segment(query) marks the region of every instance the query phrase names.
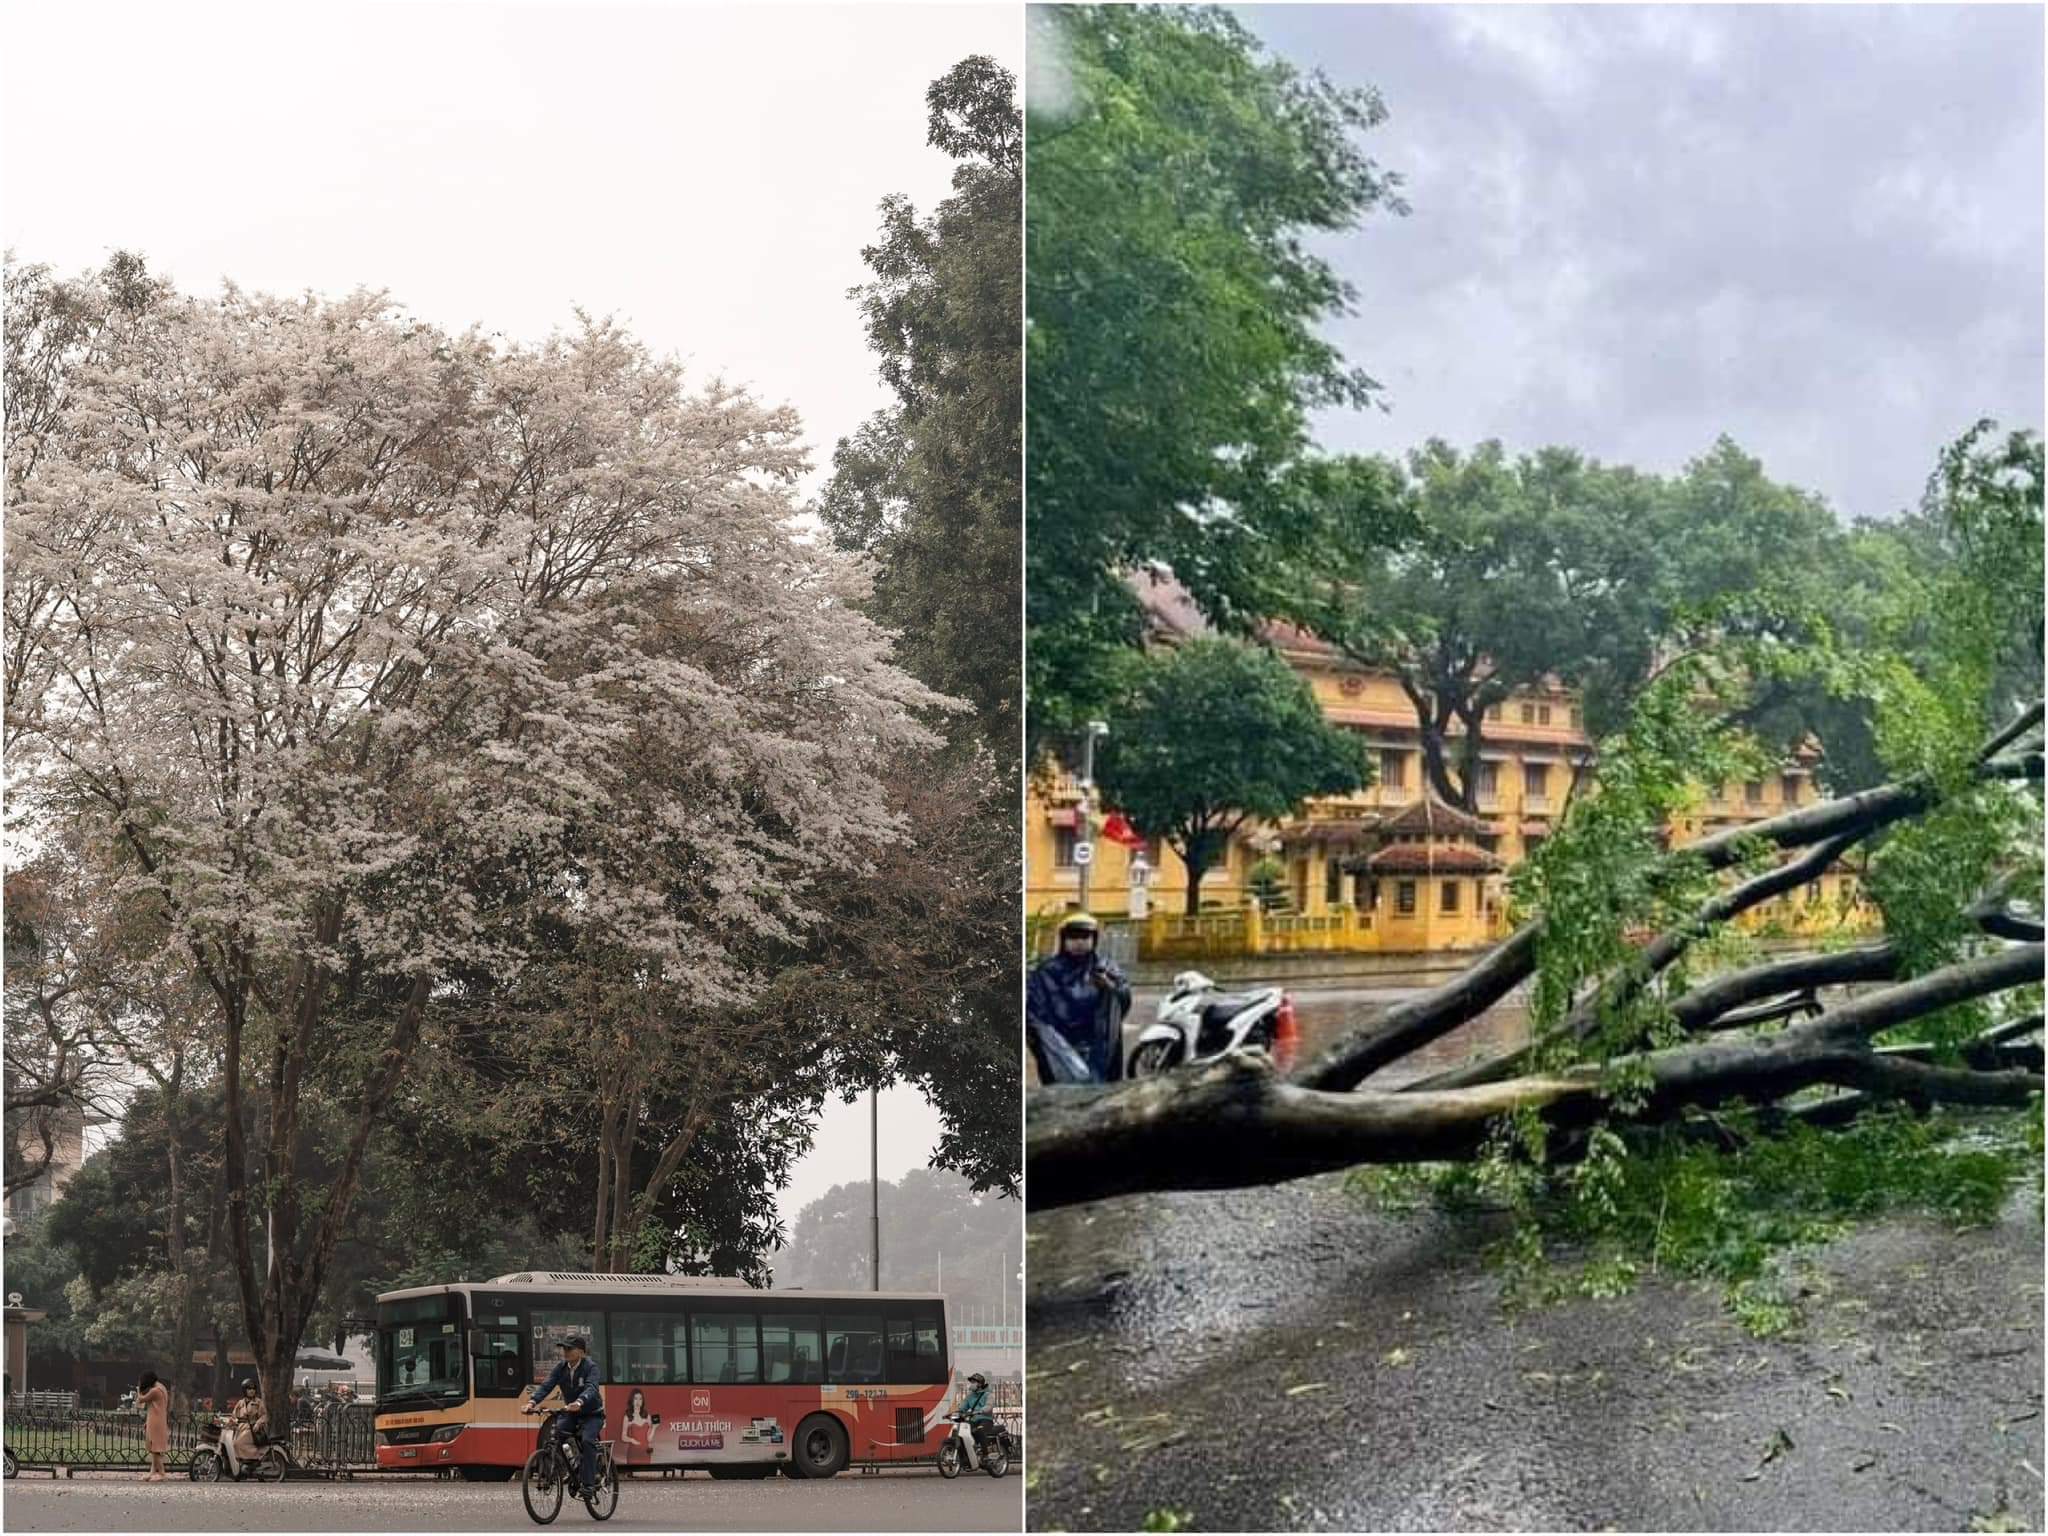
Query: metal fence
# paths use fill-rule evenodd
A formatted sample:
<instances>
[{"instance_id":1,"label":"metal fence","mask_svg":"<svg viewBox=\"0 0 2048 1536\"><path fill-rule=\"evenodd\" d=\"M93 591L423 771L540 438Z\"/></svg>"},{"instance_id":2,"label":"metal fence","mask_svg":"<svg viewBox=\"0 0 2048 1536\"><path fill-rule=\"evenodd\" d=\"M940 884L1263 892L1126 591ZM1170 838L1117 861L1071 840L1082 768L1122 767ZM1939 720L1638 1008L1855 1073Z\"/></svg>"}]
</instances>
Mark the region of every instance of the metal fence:
<instances>
[{"instance_id":1,"label":"metal fence","mask_svg":"<svg viewBox=\"0 0 2048 1536\"><path fill-rule=\"evenodd\" d=\"M132 1411L89 1411L55 1412L26 1409L10 1412L4 1422L4 1442L23 1468L63 1470L67 1476L78 1470L148 1469L149 1463L142 1414ZM368 1406L353 1406L295 1426L286 1442L297 1470L320 1476L375 1469L374 1421ZM186 1467L202 1443L212 1443L207 1430L215 1415L198 1413L172 1419L166 1466L177 1470Z\"/></svg>"}]
</instances>

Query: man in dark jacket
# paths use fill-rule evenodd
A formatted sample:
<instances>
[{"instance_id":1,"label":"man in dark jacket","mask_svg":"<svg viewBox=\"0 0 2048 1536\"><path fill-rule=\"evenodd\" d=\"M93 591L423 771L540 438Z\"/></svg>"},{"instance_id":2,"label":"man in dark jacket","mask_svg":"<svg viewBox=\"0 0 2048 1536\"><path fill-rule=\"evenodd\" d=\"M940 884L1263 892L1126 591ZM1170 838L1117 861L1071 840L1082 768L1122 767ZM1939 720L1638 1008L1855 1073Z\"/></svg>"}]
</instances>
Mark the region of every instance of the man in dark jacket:
<instances>
[{"instance_id":1,"label":"man in dark jacket","mask_svg":"<svg viewBox=\"0 0 2048 1536\"><path fill-rule=\"evenodd\" d=\"M532 1391L525 1412L539 1412L539 1403L558 1387L561 1391L565 1410L581 1442L578 1466L581 1496L587 1501L594 1497L601 1433L605 1416L598 1365L586 1354L586 1340L572 1336L558 1345L564 1356L540 1385Z\"/></svg>"},{"instance_id":2,"label":"man in dark jacket","mask_svg":"<svg viewBox=\"0 0 2048 1536\"><path fill-rule=\"evenodd\" d=\"M1092 915L1075 911L1062 920L1056 952L1034 968L1026 990L1027 1030L1042 1082L1072 1081L1072 1072L1062 1070L1062 1062L1078 1056L1091 1082L1119 1081L1123 1076L1122 1021L1131 1004L1131 989L1122 971L1099 955L1100 924Z\"/></svg>"}]
</instances>

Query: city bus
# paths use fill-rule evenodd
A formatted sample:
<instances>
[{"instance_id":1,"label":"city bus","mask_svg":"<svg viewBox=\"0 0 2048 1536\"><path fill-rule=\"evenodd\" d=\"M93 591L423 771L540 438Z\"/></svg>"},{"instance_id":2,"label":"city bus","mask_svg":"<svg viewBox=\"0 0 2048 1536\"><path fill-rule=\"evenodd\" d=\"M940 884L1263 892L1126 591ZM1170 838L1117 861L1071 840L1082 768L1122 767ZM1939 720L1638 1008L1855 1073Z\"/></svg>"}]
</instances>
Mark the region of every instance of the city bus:
<instances>
[{"instance_id":1,"label":"city bus","mask_svg":"<svg viewBox=\"0 0 2048 1536\"><path fill-rule=\"evenodd\" d=\"M944 1414L954 1384L943 1298L937 1294L753 1289L738 1279L530 1272L385 1293L377 1301L376 1457L380 1470L452 1471L470 1481L511 1478L534 1449L539 1417L521 1417L524 1395L553 1369L562 1339L582 1337L600 1367L609 1439L621 1468L704 1469L715 1477L831 1477L853 1460L889 1462L935 1457L945 1438Z\"/></svg>"}]
</instances>

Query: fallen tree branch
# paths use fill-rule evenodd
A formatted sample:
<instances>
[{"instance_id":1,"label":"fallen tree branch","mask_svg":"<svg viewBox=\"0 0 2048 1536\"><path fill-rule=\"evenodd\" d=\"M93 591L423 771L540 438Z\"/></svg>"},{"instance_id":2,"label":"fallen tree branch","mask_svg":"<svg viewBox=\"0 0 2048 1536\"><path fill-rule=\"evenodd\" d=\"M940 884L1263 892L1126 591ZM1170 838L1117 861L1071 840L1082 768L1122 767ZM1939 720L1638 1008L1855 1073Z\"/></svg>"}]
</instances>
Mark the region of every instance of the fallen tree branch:
<instances>
[{"instance_id":1,"label":"fallen tree branch","mask_svg":"<svg viewBox=\"0 0 2048 1536\"><path fill-rule=\"evenodd\" d=\"M1373 1014L1363 1026L1334 1042L1295 1072L1293 1080L1303 1086L1331 1092L1353 1088L1375 1072L1439 1038L1488 1009L1534 971L1542 917L1525 924L1454 980ZM1934 801L1933 786L1917 781L1886 785L1800 809L1686 845L1683 854L1704 860L1710 869L1728 869L1757 838L1790 849L1855 834L1859 838L1926 810ZM1978 764L1977 777L1984 782L2042 778L2042 753L2036 751L1988 759Z\"/></svg>"},{"instance_id":2,"label":"fallen tree branch","mask_svg":"<svg viewBox=\"0 0 2048 1536\"><path fill-rule=\"evenodd\" d=\"M1223 1188L1267 1184L1363 1163L1457 1159L1477 1153L1499 1116L1533 1107L1554 1129L1573 1130L1612 1112L1606 1070L1594 1064L1477 1087L1417 1093L1323 1092L1279 1079L1261 1053L1232 1055L1194 1070L1122 1085L1039 1089L1033 1096L1027 1127L1027 1197L1035 1210L1146 1190ZM1843 1083L1870 1092L1906 1091L1917 1097L1959 1097L1965 1091L1940 1069L1902 1074L1868 1066L1870 1039L1884 1030L1955 1004L2040 980L2043 948L2019 945L1856 1000L1769 1038L1709 1041L1623 1059L1639 1067L1648 1090L1628 1119L1659 1120L1738 1097L1766 1103L1819 1083ZM2042 1086L2037 1073L1974 1073L1967 1102L2022 1104Z\"/></svg>"}]
</instances>

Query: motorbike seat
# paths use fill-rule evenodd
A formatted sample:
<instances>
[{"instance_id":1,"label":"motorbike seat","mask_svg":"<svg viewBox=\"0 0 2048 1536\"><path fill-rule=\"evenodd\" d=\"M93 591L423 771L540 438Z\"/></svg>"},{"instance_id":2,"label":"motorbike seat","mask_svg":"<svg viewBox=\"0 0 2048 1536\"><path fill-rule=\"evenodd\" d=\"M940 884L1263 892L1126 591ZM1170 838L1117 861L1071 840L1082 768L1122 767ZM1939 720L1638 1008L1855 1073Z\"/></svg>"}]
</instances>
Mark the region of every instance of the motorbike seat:
<instances>
[{"instance_id":1,"label":"motorbike seat","mask_svg":"<svg viewBox=\"0 0 2048 1536\"><path fill-rule=\"evenodd\" d=\"M1235 1017L1246 1009L1262 1001L1264 994L1258 993L1224 994L1213 997L1203 1005L1201 1019L1204 1028L1225 1029Z\"/></svg>"}]
</instances>

